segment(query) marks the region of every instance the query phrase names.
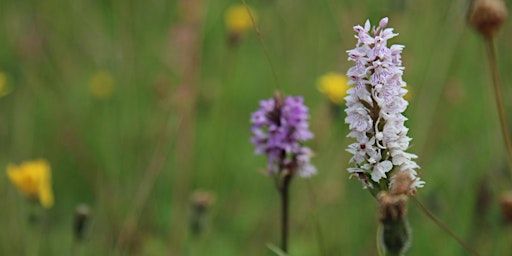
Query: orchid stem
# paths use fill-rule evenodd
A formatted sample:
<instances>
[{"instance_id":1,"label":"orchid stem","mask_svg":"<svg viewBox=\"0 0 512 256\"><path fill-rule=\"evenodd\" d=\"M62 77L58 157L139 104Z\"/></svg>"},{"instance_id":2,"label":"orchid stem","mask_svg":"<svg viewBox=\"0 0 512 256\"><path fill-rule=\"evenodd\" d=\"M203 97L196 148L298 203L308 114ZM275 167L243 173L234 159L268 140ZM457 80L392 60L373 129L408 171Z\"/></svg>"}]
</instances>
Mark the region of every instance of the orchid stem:
<instances>
[{"instance_id":1,"label":"orchid stem","mask_svg":"<svg viewBox=\"0 0 512 256\"><path fill-rule=\"evenodd\" d=\"M292 176L293 175L288 174L283 177L283 182L282 186L280 190L281 198L282 219L281 220L281 248L283 252L287 253L288 236L288 232L289 224L288 226L289 218L288 214L289 204L289 186Z\"/></svg>"}]
</instances>

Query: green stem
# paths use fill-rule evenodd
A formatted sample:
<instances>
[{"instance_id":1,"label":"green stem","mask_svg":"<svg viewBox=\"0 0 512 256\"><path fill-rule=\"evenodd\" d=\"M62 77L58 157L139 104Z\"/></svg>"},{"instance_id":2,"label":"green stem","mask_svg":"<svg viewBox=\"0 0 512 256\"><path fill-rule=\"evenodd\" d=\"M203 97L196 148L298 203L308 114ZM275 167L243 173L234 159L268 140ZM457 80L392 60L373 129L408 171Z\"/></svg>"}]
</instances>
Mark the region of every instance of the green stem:
<instances>
[{"instance_id":1,"label":"green stem","mask_svg":"<svg viewBox=\"0 0 512 256\"><path fill-rule=\"evenodd\" d=\"M318 208L316 204L317 200L316 199L316 195L312 187L311 181L308 178L307 183L311 200L313 216L315 224L317 241L318 241L318 246L320 251L320 255L324 256L327 255L326 250L324 244L324 240L323 238L321 224L319 220L318 209L317 211Z\"/></svg>"},{"instance_id":2,"label":"green stem","mask_svg":"<svg viewBox=\"0 0 512 256\"><path fill-rule=\"evenodd\" d=\"M499 118L501 130L505 144L508 155L509 170L510 170L512 174L512 146L511 141L509 135L509 130L505 116L505 110L502 99L501 82L500 83L499 73L496 54L496 49L493 37L488 37L485 41L486 46L487 50L493 83L494 95L495 100L498 111Z\"/></svg>"},{"instance_id":3,"label":"green stem","mask_svg":"<svg viewBox=\"0 0 512 256\"><path fill-rule=\"evenodd\" d=\"M378 243L379 253L384 256L399 256L404 255L409 246L410 242L410 229L407 221L404 216L400 218L395 220L390 218L383 221L379 224L378 233Z\"/></svg>"},{"instance_id":4,"label":"green stem","mask_svg":"<svg viewBox=\"0 0 512 256\"><path fill-rule=\"evenodd\" d=\"M265 45L259 29L249 8L245 0L242 0L242 1L251 20L251 22L257 34L258 39L267 60L270 66L271 71L275 82L276 89L279 90L279 84L276 71L275 69L269 53Z\"/></svg>"},{"instance_id":5,"label":"green stem","mask_svg":"<svg viewBox=\"0 0 512 256\"><path fill-rule=\"evenodd\" d=\"M40 248L42 236L41 227L42 229L42 222L41 224L42 219L40 206L35 202L30 202L29 209L29 213L27 221L27 226L29 234L28 234L26 242L26 246L27 250L26 255L31 256L35 256L40 254Z\"/></svg>"},{"instance_id":6,"label":"green stem","mask_svg":"<svg viewBox=\"0 0 512 256\"><path fill-rule=\"evenodd\" d=\"M289 217L288 219L289 199L289 186L292 176L293 175L288 174L284 176L283 184L280 191L281 197L282 218L281 221L281 248L283 252L287 253L288 235L288 230L289 224L288 226Z\"/></svg>"}]
</instances>

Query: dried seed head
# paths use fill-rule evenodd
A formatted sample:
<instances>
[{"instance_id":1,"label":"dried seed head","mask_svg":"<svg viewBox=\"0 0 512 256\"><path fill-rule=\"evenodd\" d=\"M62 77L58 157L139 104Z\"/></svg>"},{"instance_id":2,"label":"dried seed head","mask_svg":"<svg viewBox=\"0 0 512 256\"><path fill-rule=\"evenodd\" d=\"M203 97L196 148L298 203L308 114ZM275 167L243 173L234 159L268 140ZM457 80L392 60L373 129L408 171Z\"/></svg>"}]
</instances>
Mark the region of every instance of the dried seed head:
<instances>
[{"instance_id":1,"label":"dried seed head","mask_svg":"<svg viewBox=\"0 0 512 256\"><path fill-rule=\"evenodd\" d=\"M215 201L215 197L213 193L208 191L198 190L193 193L191 200L191 207L192 209L190 219L190 228L194 235L198 235L202 233L206 225L205 221L207 210L213 205Z\"/></svg>"},{"instance_id":2,"label":"dried seed head","mask_svg":"<svg viewBox=\"0 0 512 256\"><path fill-rule=\"evenodd\" d=\"M73 227L73 231L76 241L82 241L85 237L86 232L88 224L90 220L91 212L90 207L86 204L80 204L76 207L75 211Z\"/></svg>"},{"instance_id":3,"label":"dried seed head","mask_svg":"<svg viewBox=\"0 0 512 256\"><path fill-rule=\"evenodd\" d=\"M474 28L486 38L490 38L494 37L502 25L505 20L507 16L507 10L505 4L503 0L473 0L468 14L469 22Z\"/></svg>"},{"instance_id":4,"label":"dried seed head","mask_svg":"<svg viewBox=\"0 0 512 256\"><path fill-rule=\"evenodd\" d=\"M506 222L512 222L512 192L505 192L507 193L503 193L500 199L500 204L501 210L503 217Z\"/></svg>"},{"instance_id":5,"label":"dried seed head","mask_svg":"<svg viewBox=\"0 0 512 256\"><path fill-rule=\"evenodd\" d=\"M215 201L215 195L208 191L198 190L193 193L193 194L191 198L192 206L200 211L203 211L210 208L214 203Z\"/></svg>"}]
</instances>

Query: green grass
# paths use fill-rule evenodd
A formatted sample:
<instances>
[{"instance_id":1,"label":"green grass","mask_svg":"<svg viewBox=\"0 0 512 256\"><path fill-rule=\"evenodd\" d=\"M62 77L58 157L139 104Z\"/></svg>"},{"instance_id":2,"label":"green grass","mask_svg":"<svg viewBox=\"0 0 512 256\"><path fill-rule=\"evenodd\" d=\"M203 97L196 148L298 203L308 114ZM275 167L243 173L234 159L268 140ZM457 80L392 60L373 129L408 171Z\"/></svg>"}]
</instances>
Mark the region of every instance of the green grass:
<instances>
[{"instance_id":1,"label":"green grass","mask_svg":"<svg viewBox=\"0 0 512 256\"><path fill-rule=\"evenodd\" d=\"M270 179L260 173L267 163L263 156L253 156L253 147L249 142L249 118L261 99L269 98L276 89L270 66L253 31L247 34L236 48L228 47L223 12L233 1L201 1L200 20L196 27L197 43L193 52L181 57L185 50L170 39L180 23L187 18L177 1L7 1L0 1L0 71L6 73L13 91L0 100L0 167L43 156L52 164L55 206L44 214L43 234L40 238L40 255L65 255L71 251L73 211L76 205L85 201L92 207L92 221L87 240L79 248L84 255L273 255L266 244L279 244L279 198ZM343 112L335 119L330 118L327 100L315 89L318 76L330 71L345 72L349 66L345 51L354 47L352 27L369 17L373 23L386 15L400 36L391 42L406 45L403 55L406 68L404 78L414 93L407 113L414 153L418 154L425 186L416 196L450 228L484 255L506 255L510 250L511 231L499 214L498 200L501 192L512 188L493 99L483 41L465 25L466 1L342 1L324 0L318 1L248 1L258 13L260 29L278 78L279 88L287 94L304 95L312 115L312 128L317 137L310 143L316 154L313 160L320 173L309 181L297 179L291 185L291 224L290 255L320 255L320 247L324 247L327 255L376 255L375 238L378 217L376 201L356 180L349 180L346 170L349 156L345 149L349 142ZM35 247L38 232L27 225L28 204L9 182L6 175L0 175L1 212L0 255L30 255L25 250ZM413 243L408 255L468 255L466 251L431 221L412 202L409 206L409 219L413 232ZM217 199L207 214L205 231L197 238L188 231L191 193L197 189L210 190ZM512 112L512 79L508 75L512 54L510 25L507 21L497 43L507 111ZM116 90L110 100L100 101L89 94L87 83L97 70L106 70L115 78ZM118 246L119 236L133 212L142 188L150 193L140 206L140 215L135 230L123 249ZM488 180L490 193L484 214L475 211L479 185ZM191 74L183 75L186 61L195 60ZM193 90L180 90L180 84L193 81ZM317 233L317 222L321 230L321 242Z\"/></svg>"}]
</instances>

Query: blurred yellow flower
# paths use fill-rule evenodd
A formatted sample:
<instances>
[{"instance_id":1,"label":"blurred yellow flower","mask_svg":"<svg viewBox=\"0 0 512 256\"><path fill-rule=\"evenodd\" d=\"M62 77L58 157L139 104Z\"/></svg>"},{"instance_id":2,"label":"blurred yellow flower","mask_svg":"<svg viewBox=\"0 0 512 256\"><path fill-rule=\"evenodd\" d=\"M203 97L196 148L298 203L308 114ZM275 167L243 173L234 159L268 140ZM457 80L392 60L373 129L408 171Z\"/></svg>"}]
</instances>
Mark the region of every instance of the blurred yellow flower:
<instances>
[{"instance_id":1,"label":"blurred yellow flower","mask_svg":"<svg viewBox=\"0 0 512 256\"><path fill-rule=\"evenodd\" d=\"M409 85L408 85L404 88L408 90L406 94L404 95L404 99L408 101L410 101L413 97L414 93L412 89Z\"/></svg>"},{"instance_id":2,"label":"blurred yellow flower","mask_svg":"<svg viewBox=\"0 0 512 256\"><path fill-rule=\"evenodd\" d=\"M327 96L333 103L338 104L342 104L346 95L346 92L349 88L348 84L347 86L348 79L345 75L335 72L331 72L324 75L318 80L317 84L318 90Z\"/></svg>"},{"instance_id":3,"label":"blurred yellow flower","mask_svg":"<svg viewBox=\"0 0 512 256\"><path fill-rule=\"evenodd\" d=\"M51 171L49 163L46 160L38 159L39 160L27 161L18 166L10 163L7 167L7 175L10 180L18 189L22 193L30 199L34 199L38 198L42 206L46 208L52 208L54 201L51 185Z\"/></svg>"},{"instance_id":4,"label":"blurred yellow flower","mask_svg":"<svg viewBox=\"0 0 512 256\"><path fill-rule=\"evenodd\" d=\"M92 95L99 99L107 99L111 97L114 92L115 87L113 78L108 72L102 71L97 71L91 78L89 82L89 90Z\"/></svg>"},{"instance_id":5,"label":"blurred yellow flower","mask_svg":"<svg viewBox=\"0 0 512 256\"><path fill-rule=\"evenodd\" d=\"M9 94L10 92L10 90L7 84L7 76L4 72L0 72L0 97L3 97Z\"/></svg>"},{"instance_id":6,"label":"blurred yellow flower","mask_svg":"<svg viewBox=\"0 0 512 256\"><path fill-rule=\"evenodd\" d=\"M226 11L225 14L225 23L228 30L232 33L242 33L252 28L253 27L251 19L247 11L246 7L242 4L231 5ZM257 20L257 16L251 7L250 9L251 13L255 21Z\"/></svg>"}]
</instances>

